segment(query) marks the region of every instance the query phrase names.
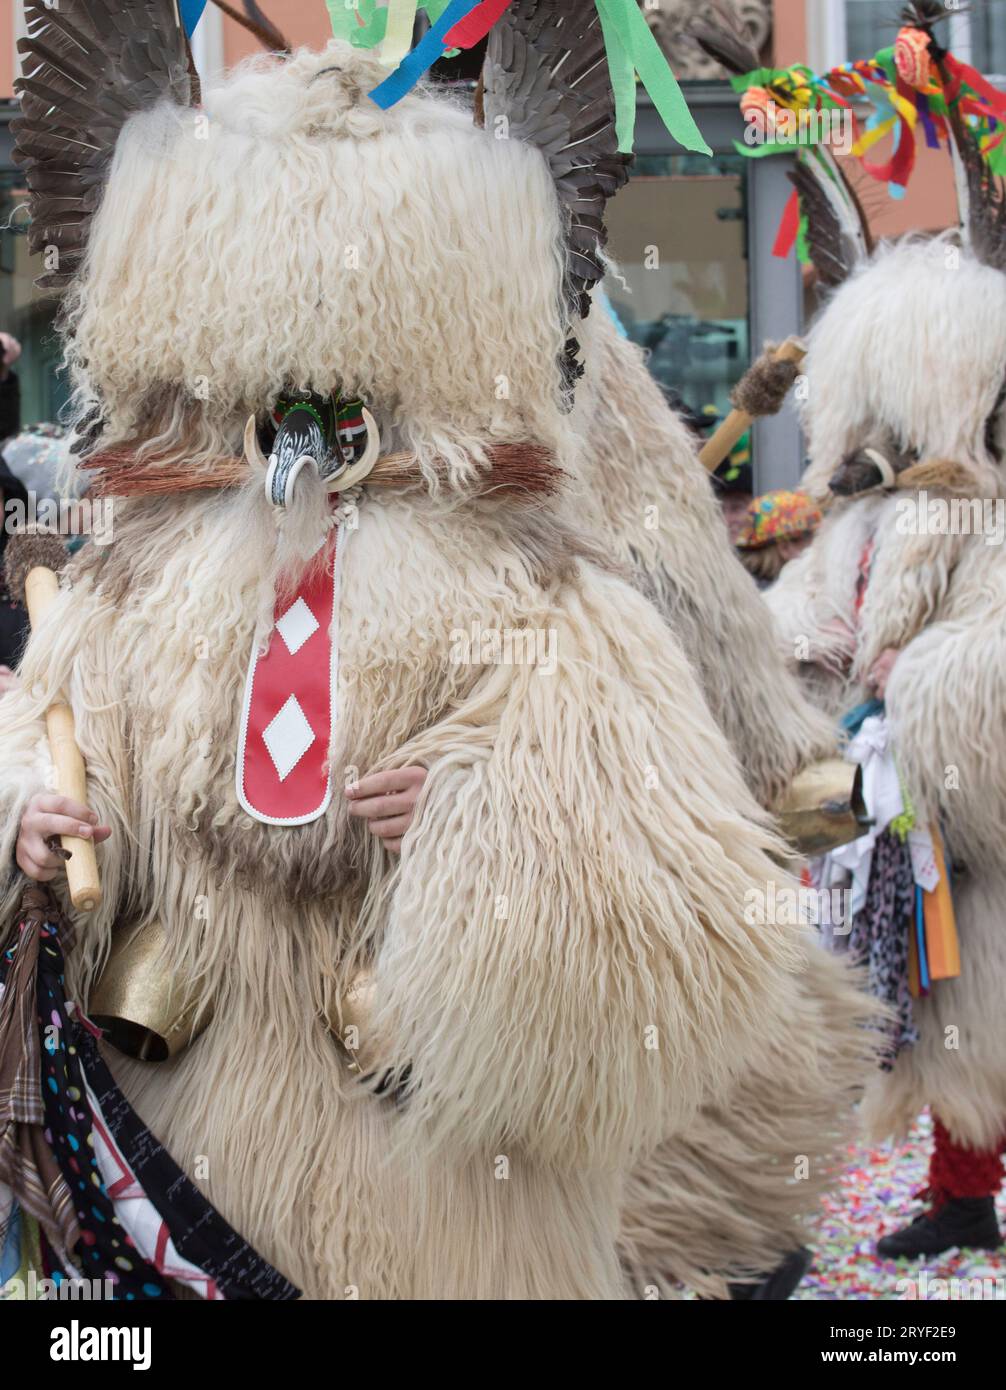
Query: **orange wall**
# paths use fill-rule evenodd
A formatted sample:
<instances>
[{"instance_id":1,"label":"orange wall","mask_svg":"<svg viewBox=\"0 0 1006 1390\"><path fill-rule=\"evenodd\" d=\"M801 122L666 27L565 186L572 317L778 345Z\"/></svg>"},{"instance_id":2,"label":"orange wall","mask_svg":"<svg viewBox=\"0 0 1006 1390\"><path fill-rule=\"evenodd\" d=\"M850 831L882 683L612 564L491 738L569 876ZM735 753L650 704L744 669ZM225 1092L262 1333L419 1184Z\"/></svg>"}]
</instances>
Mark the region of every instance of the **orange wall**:
<instances>
[{"instance_id":1,"label":"orange wall","mask_svg":"<svg viewBox=\"0 0 1006 1390\"><path fill-rule=\"evenodd\" d=\"M918 165L906 198L894 203L881 185L860 174L873 227L878 235L889 236L913 229L935 229L949 225L956 217L949 157L920 147ZM322 47L332 33L324 0L259 0L260 7L278 26L293 46ZM774 21L773 60L779 67L807 59L806 0L773 0ZM0 0L0 98L11 96L15 66L13 7L15 0ZM224 16L224 56L227 66L260 49L255 39L237 24ZM872 152L877 159L884 158L884 144ZM239 8L241 0L230 0Z\"/></svg>"},{"instance_id":2,"label":"orange wall","mask_svg":"<svg viewBox=\"0 0 1006 1390\"><path fill-rule=\"evenodd\" d=\"M331 26L324 0L259 0L259 7L281 30L294 47L305 45L321 48L331 36ZM12 96L13 80L16 69L14 43L14 0L0 0L0 99ZM225 62L229 67L251 53L261 51L257 41L240 26L225 16L223 20ZM241 0L230 0L236 9L242 9Z\"/></svg>"},{"instance_id":3,"label":"orange wall","mask_svg":"<svg viewBox=\"0 0 1006 1390\"><path fill-rule=\"evenodd\" d=\"M13 0L0 0L0 99L10 97L13 93L12 86L15 68Z\"/></svg>"},{"instance_id":4,"label":"orange wall","mask_svg":"<svg viewBox=\"0 0 1006 1390\"><path fill-rule=\"evenodd\" d=\"M293 47L306 45L315 48L321 48L333 36L325 0L258 0L259 8L280 30ZM230 66L250 54L261 51L261 47L253 36L225 16L224 21L224 51L226 64ZM228 0L235 8L242 9L241 0Z\"/></svg>"},{"instance_id":5,"label":"orange wall","mask_svg":"<svg viewBox=\"0 0 1006 1390\"><path fill-rule=\"evenodd\" d=\"M808 47L807 16L807 0L773 0L773 64L778 67L788 67L794 63L806 63Z\"/></svg>"}]
</instances>

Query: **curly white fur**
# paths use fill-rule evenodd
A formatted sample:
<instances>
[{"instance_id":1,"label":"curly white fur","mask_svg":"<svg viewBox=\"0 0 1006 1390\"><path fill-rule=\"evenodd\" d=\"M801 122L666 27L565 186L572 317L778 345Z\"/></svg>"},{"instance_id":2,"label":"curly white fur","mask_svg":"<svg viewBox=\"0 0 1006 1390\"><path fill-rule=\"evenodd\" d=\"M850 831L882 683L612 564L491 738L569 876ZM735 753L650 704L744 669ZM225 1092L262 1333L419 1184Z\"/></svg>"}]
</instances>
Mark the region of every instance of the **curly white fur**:
<instances>
[{"instance_id":1,"label":"curly white fur","mask_svg":"<svg viewBox=\"0 0 1006 1390\"><path fill-rule=\"evenodd\" d=\"M1001 544L987 544L984 535L920 534L905 522L913 493L873 494L835 507L810 549L787 567L767 598L782 633L783 649L808 677L808 689L835 715L865 699L869 668L887 646L900 650L885 696L898 760L920 818L941 821L953 853L966 867L955 881L954 900L963 960L960 979L936 983L929 997L914 1004L921 1041L900 1055L892 1074L877 1079L868 1098L867 1123L878 1134L906 1127L924 1104L931 1104L958 1139L981 1147L996 1142L1006 1125L1006 1016L1001 1007L1006 957L1000 918L1006 873L1000 829L1006 812L1006 763L999 748L1006 714L1006 567ZM967 469L973 494L993 504L1004 495L1004 475L988 445L987 421L1006 377L1006 277L962 254L948 237L887 247L836 294L810 336L807 420L813 458L804 481L820 490L843 455L857 448L879 423L924 460L946 458ZM857 613L857 583L868 544L873 546L865 600ZM1001 420L992 441L1003 442Z\"/></svg>"},{"instance_id":2,"label":"curly white fur","mask_svg":"<svg viewBox=\"0 0 1006 1390\"><path fill-rule=\"evenodd\" d=\"M74 587L28 646L22 692L6 700L2 831L8 842L37 775L41 710L58 689L72 698L95 807L115 832L100 852L106 895L70 959L71 986L85 1000L119 924L159 917L177 983L216 1008L212 1026L190 1050L163 1067L118 1066L131 1098L186 1166L245 1235L313 1297L618 1297L628 1292L616 1249L622 1185L632 1161L739 1092L752 1054L792 1040L804 1007L805 942L788 928L743 922L745 894L768 889L781 851L712 718L688 661L656 611L620 577L584 558L592 547L554 510L415 493L366 498L346 552L340 624L340 716L330 752L336 776L421 758L431 770L417 822L394 867L338 799L324 819L292 831L250 822L234 800L233 749L245 666L280 592L315 544L326 517L318 487L307 489L278 533L255 472L237 494L136 501L117 509L115 544L74 562ZM206 98L210 125L166 109L135 120L125 132L67 323L80 400L101 399L105 447L134 440L192 470L238 448L244 420L289 384L363 391L387 438L451 460L451 485L463 484L470 454L493 438L530 438L554 447L574 475L587 403L571 421L559 415L557 357L562 344L558 208L540 155L472 128L451 103L418 94L384 117L365 100L374 65L338 45L279 67L252 66ZM412 1071L403 1109L356 1085L333 1042L328 1024L360 963L375 972L375 1032L389 1060ZM488 624L557 634L556 670L451 661L452 632ZM844 1060L860 1046L851 1022L834 1044Z\"/></svg>"}]
</instances>

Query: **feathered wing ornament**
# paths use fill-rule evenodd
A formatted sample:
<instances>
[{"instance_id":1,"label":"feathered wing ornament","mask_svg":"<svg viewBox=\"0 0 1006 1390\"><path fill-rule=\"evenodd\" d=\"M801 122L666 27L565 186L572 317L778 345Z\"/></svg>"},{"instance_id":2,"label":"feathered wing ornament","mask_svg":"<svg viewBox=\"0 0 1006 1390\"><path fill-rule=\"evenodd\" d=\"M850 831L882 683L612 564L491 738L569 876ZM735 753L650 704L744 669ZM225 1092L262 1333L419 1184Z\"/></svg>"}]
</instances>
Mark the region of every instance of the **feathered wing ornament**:
<instances>
[{"instance_id":1,"label":"feathered wing ornament","mask_svg":"<svg viewBox=\"0 0 1006 1390\"><path fill-rule=\"evenodd\" d=\"M846 186L834 183L826 169L817 170L812 156L808 159L800 159L788 175L799 196L801 208L807 219L807 239L810 256L821 280L827 287L835 287L842 283L858 265L868 258L872 249L872 240L855 196Z\"/></svg>"},{"instance_id":2,"label":"feathered wing ornament","mask_svg":"<svg viewBox=\"0 0 1006 1390\"><path fill-rule=\"evenodd\" d=\"M61 0L53 9L39 0L25 0L26 37L18 41L23 74L14 85L21 99L22 116L10 124L15 135L14 161L23 168L30 195L31 222L28 245L33 253L56 253L37 283L42 289L64 288L79 268L85 252L90 222L97 208L121 128L130 117L165 99L187 106L193 98L188 45L175 0Z\"/></svg>"},{"instance_id":3,"label":"feathered wing ornament","mask_svg":"<svg viewBox=\"0 0 1006 1390\"><path fill-rule=\"evenodd\" d=\"M538 146L548 162L561 205L567 217L564 297L571 320L587 317L593 289L605 274L603 251L607 238L603 219L606 201L627 182L631 157L618 151L614 101L602 27L596 8L579 0L516 0L490 32L482 79L482 108L487 129L496 131L503 120L507 136ZM572 337L567 345L564 367L568 383L583 371L576 359L578 346Z\"/></svg>"},{"instance_id":4,"label":"feathered wing ornament","mask_svg":"<svg viewBox=\"0 0 1006 1390\"><path fill-rule=\"evenodd\" d=\"M950 94L958 85L950 68L952 57L939 40L935 26L949 15L940 0L917 0L912 4L906 5L901 13L902 24L919 30L929 38L929 54L937 68L947 101L947 119L962 235L978 260L1000 271L1006 271L1006 191L1001 180L992 173L979 145L977 137L962 115L957 98L951 98Z\"/></svg>"},{"instance_id":5,"label":"feathered wing ornament","mask_svg":"<svg viewBox=\"0 0 1006 1390\"><path fill-rule=\"evenodd\" d=\"M985 264L1001 271L1006 271L1006 186L992 171L982 153L975 133L962 121L950 123L963 234L976 258Z\"/></svg>"},{"instance_id":6,"label":"feathered wing ornament","mask_svg":"<svg viewBox=\"0 0 1006 1390\"><path fill-rule=\"evenodd\" d=\"M704 6L704 12L694 17L689 23L687 31L707 54L730 72L740 75L755 71L761 66L758 52L752 42L748 33L739 26L736 16L727 11L723 5L715 3Z\"/></svg>"}]
</instances>

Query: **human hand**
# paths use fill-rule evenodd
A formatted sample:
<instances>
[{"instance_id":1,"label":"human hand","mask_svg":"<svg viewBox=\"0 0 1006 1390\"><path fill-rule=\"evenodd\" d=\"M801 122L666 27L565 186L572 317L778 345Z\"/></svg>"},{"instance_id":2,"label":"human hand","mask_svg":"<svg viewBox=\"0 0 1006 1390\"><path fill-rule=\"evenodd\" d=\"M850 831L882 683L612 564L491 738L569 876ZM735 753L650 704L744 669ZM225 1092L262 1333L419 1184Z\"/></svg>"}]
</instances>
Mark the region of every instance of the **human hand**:
<instances>
[{"instance_id":1,"label":"human hand","mask_svg":"<svg viewBox=\"0 0 1006 1390\"><path fill-rule=\"evenodd\" d=\"M57 837L63 835L74 836L100 843L111 835L111 829L98 823L98 815L82 804L62 795L51 793L38 793L30 799L23 814L14 856L19 868L30 878L39 882L49 882L64 866L66 856L57 845Z\"/></svg>"},{"instance_id":2,"label":"human hand","mask_svg":"<svg viewBox=\"0 0 1006 1390\"><path fill-rule=\"evenodd\" d=\"M899 649L892 647L887 647L880 654L871 666L867 676L867 686L873 690L878 699L884 700L889 680L899 654Z\"/></svg>"},{"instance_id":3,"label":"human hand","mask_svg":"<svg viewBox=\"0 0 1006 1390\"><path fill-rule=\"evenodd\" d=\"M381 839L388 850L395 853L400 852L403 837L412 824L415 806L427 776L426 768L413 766L368 775L346 788L345 794L349 803L350 814L366 820L371 833Z\"/></svg>"}]
</instances>

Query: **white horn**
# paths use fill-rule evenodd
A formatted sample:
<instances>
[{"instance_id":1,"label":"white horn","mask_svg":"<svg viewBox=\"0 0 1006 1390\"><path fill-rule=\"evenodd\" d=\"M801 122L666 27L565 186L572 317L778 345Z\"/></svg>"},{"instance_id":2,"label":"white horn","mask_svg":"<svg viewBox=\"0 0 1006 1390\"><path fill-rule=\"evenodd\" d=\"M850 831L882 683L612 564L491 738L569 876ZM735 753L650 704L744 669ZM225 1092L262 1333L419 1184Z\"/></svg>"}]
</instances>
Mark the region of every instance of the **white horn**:
<instances>
[{"instance_id":1,"label":"white horn","mask_svg":"<svg viewBox=\"0 0 1006 1390\"><path fill-rule=\"evenodd\" d=\"M363 455L360 460L345 471L328 485L328 492L341 492L361 482L370 474L380 455L380 434L375 420L367 409L363 408L361 413L367 430L367 444Z\"/></svg>"},{"instance_id":2,"label":"white horn","mask_svg":"<svg viewBox=\"0 0 1006 1390\"><path fill-rule=\"evenodd\" d=\"M256 418L253 413L247 420L244 435L244 454L247 462L251 465L266 469L268 464L259 444L257 430Z\"/></svg>"}]
</instances>

